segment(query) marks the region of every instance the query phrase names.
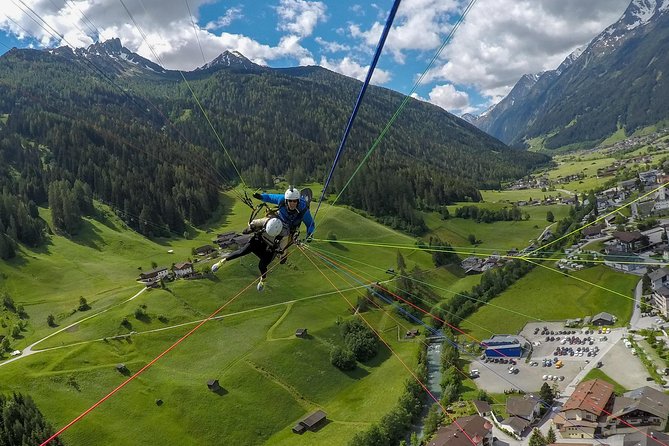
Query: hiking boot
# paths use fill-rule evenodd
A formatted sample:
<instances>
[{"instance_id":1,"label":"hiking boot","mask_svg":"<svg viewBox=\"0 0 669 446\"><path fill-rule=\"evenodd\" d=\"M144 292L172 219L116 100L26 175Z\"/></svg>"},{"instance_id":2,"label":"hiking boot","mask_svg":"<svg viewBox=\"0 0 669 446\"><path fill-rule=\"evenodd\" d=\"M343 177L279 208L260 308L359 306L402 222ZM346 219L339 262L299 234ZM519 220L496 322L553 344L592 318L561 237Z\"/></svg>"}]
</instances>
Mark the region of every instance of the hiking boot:
<instances>
[{"instance_id":1,"label":"hiking boot","mask_svg":"<svg viewBox=\"0 0 669 446\"><path fill-rule=\"evenodd\" d=\"M260 280L257 285L257 290L258 292L262 292L264 290L265 282L262 280Z\"/></svg>"}]
</instances>

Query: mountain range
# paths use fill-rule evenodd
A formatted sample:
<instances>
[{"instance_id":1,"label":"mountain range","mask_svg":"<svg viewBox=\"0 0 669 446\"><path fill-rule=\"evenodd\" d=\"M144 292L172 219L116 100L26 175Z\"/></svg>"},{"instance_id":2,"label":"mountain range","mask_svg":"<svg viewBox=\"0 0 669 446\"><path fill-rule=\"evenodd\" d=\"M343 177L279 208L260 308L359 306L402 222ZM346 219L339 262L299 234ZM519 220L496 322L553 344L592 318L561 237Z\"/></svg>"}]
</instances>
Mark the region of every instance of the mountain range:
<instances>
[{"instance_id":1,"label":"mountain range","mask_svg":"<svg viewBox=\"0 0 669 446\"><path fill-rule=\"evenodd\" d=\"M170 71L124 48L117 38L81 49L60 48L48 50L12 49L0 59L0 189L25 203L23 214L35 215L34 204L48 206L50 196L59 196L68 210L87 208L80 198L88 186L91 195L110 204L132 226L148 235L182 233L187 222L199 224L210 218L219 205L219 189L242 183L250 188L273 187L275 177L284 177L291 183L322 182L331 165L361 82L316 66L274 69L254 64L237 52L225 52L204 66L190 72ZM411 98L381 141L377 139L406 96L387 89L371 86L366 96L329 190L338 194L352 177L340 201L371 213L392 226L418 234L425 227L416 209L436 209L451 201L480 200L479 188L499 187L499 182L523 176L533 168L548 161L546 156L512 149L473 126L435 106ZM0 232L11 226L8 211L0 210ZM376 141L376 148L353 179L366 153Z\"/></svg>"},{"instance_id":2,"label":"mountain range","mask_svg":"<svg viewBox=\"0 0 669 446\"><path fill-rule=\"evenodd\" d=\"M627 135L643 127L666 123L669 118L669 84L666 74L669 70L669 0L633 0L620 19L597 36L585 47L569 55L557 69L522 77L508 95L494 107L477 117L467 116L468 121L510 145L526 147L530 138L541 138L545 149L554 149L567 146L578 147L592 147L622 128Z\"/></svg>"}]
</instances>

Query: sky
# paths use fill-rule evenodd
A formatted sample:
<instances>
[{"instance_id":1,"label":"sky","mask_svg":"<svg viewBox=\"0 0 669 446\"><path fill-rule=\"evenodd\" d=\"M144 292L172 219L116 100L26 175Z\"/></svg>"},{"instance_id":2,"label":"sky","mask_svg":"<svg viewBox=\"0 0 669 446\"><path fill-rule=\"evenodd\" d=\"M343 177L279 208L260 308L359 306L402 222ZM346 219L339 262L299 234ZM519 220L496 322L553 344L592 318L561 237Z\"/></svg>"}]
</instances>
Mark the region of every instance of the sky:
<instances>
[{"instance_id":1,"label":"sky","mask_svg":"<svg viewBox=\"0 0 669 446\"><path fill-rule=\"evenodd\" d=\"M364 80L394 0L363 2L352 0L323 1L291 0L3 0L0 9L0 55L12 48L86 47L96 42L118 37L125 47L169 69L194 70L226 50L239 52L256 63L272 67L318 65L345 75ZM556 68L566 56L589 41L621 17L631 0L475 0L462 21L462 16L471 0L402 0L372 80L375 84L430 102L458 115L465 113L479 114L503 98L523 74L535 73Z\"/></svg>"}]
</instances>

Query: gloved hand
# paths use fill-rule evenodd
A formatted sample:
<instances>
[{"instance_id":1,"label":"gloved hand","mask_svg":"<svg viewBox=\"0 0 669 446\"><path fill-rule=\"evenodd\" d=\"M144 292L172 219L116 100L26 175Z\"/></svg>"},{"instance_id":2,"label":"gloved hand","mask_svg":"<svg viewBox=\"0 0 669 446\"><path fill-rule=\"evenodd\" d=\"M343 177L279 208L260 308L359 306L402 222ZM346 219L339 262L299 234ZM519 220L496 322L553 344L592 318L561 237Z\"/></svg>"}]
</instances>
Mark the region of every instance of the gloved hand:
<instances>
[{"instance_id":1,"label":"gloved hand","mask_svg":"<svg viewBox=\"0 0 669 446\"><path fill-rule=\"evenodd\" d=\"M313 239L313 234L310 234L306 236L305 241L307 243L311 243Z\"/></svg>"},{"instance_id":2,"label":"gloved hand","mask_svg":"<svg viewBox=\"0 0 669 446\"><path fill-rule=\"evenodd\" d=\"M255 192L254 194L253 192L253 197L259 200L263 199L262 198L261 194L257 192Z\"/></svg>"}]
</instances>

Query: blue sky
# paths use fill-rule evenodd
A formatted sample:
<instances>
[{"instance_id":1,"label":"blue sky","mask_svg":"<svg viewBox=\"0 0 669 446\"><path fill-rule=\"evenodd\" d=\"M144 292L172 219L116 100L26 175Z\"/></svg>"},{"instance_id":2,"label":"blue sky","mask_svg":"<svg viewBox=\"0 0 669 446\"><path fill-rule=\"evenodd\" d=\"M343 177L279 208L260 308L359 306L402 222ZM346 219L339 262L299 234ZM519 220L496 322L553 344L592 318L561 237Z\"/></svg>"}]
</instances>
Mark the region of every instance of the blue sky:
<instances>
[{"instance_id":1,"label":"blue sky","mask_svg":"<svg viewBox=\"0 0 669 446\"><path fill-rule=\"evenodd\" d=\"M85 47L97 41L118 37L128 49L171 69L191 70L213 59L224 50L238 51L257 63L273 67L317 65L360 79L364 78L393 0L384 0L370 3L348 0L328 1L280 0L222 1L216 0L4 0L0 17L0 54L12 47L44 48L63 45ZM418 98L434 103L455 114L479 113L503 98L523 74L553 69L573 50L584 45L622 15L630 0L477 0L415 93ZM375 84L408 94L460 17L470 0L403 0L373 79Z\"/></svg>"}]
</instances>

